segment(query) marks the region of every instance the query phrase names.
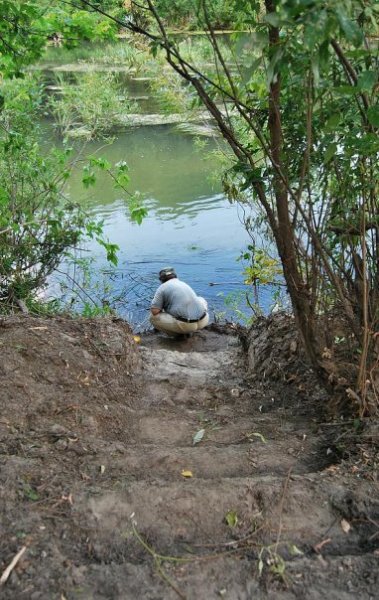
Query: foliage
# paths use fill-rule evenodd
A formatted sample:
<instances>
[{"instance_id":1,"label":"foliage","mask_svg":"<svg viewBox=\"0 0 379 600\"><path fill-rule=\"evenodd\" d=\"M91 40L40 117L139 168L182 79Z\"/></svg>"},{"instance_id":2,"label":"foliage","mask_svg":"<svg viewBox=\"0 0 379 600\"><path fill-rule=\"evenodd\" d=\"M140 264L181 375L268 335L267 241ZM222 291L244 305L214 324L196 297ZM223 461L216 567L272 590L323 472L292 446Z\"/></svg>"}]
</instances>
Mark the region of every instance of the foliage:
<instances>
[{"instance_id":1,"label":"foliage","mask_svg":"<svg viewBox=\"0 0 379 600\"><path fill-rule=\"evenodd\" d=\"M202 28L204 25L203 13L199 9L199 4L198 0L178 0L174 2L167 0L155 0L154 4L157 12L162 19L169 25L177 27L180 26L186 26L190 28ZM233 0L213 0L211 7L211 18L213 27L218 28L224 28L232 26L235 20L238 3Z\"/></svg>"},{"instance_id":2,"label":"foliage","mask_svg":"<svg viewBox=\"0 0 379 600\"><path fill-rule=\"evenodd\" d=\"M84 2L76 3L42 0L0 0L0 12L1 16L0 29L0 71L3 77L21 74L25 66L35 61L41 56L48 40L61 43L67 47L74 47L83 40L91 40L114 39L117 31L117 27L115 22L103 16L94 10L88 11L88 5ZM113 15L117 16L123 13L123 2L113 1L102 3L94 3L100 8L100 4Z\"/></svg>"},{"instance_id":3,"label":"foliage","mask_svg":"<svg viewBox=\"0 0 379 600\"><path fill-rule=\"evenodd\" d=\"M90 156L87 163L83 168L83 176L82 180L85 187L87 188L96 184L96 171L104 172L112 181L114 189L121 190L122 193L126 195L127 203L131 220L140 225L147 214L147 209L144 207L142 198L138 192L131 194L127 188L130 180L129 175L129 169L126 161L120 161L114 165L104 158L95 156ZM109 257L107 259L114 263Z\"/></svg>"},{"instance_id":4,"label":"foliage","mask_svg":"<svg viewBox=\"0 0 379 600\"><path fill-rule=\"evenodd\" d=\"M38 140L39 135L36 123L41 102L41 88L30 76L23 80L8 82L3 86L4 107L0 115L1 136L0 148L0 299L7 305L30 297L43 286L47 278L59 264L65 254L87 236L97 236L98 241L105 247L109 260L115 263L117 247L103 239L101 225L88 217L78 205L64 195L64 187L70 173L68 152L54 149L47 154L41 150Z\"/></svg>"},{"instance_id":5,"label":"foliage","mask_svg":"<svg viewBox=\"0 0 379 600\"><path fill-rule=\"evenodd\" d=\"M249 244L247 250L241 255L240 260L248 261L248 266L244 267L245 284L250 285L277 285L281 283L277 277L282 275L282 269L278 260L279 259L272 258L265 250Z\"/></svg>"},{"instance_id":6,"label":"foliage","mask_svg":"<svg viewBox=\"0 0 379 600\"><path fill-rule=\"evenodd\" d=\"M42 11L36 2L27 2L11 0L0 0L0 12L1 16L0 27L0 70L3 76L6 76L19 73L22 67L36 60L41 54L45 44L45 40L43 32Z\"/></svg>"},{"instance_id":7,"label":"foliage","mask_svg":"<svg viewBox=\"0 0 379 600\"><path fill-rule=\"evenodd\" d=\"M51 2L44 13L44 18L47 35L55 42L63 43L67 47L75 47L82 40L91 40L114 39L115 35L117 31L114 25L109 19L105 20L97 14L93 12L89 12L84 8L82 11L72 4L70 10L67 4L63 4L59 2Z\"/></svg>"},{"instance_id":8,"label":"foliage","mask_svg":"<svg viewBox=\"0 0 379 600\"><path fill-rule=\"evenodd\" d=\"M126 123L128 111L138 112L135 103L129 101L118 82L115 74L90 71L82 74L73 80L72 76L68 79L61 75L56 77L56 82L59 87L59 94L50 99L49 106L61 133L65 137L83 137L90 139L101 137L108 133L118 125Z\"/></svg>"},{"instance_id":9,"label":"foliage","mask_svg":"<svg viewBox=\"0 0 379 600\"><path fill-rule=\"evenodd\" d=\"M125 294L121 293L117 296L111 282L111 275L115 267L111 265L104 269L100 269L94 270L95 261L95 257L88 257L77 251L73 251L67 258L64 264L54 277L54 286L60 290L60 296L58 301L61 311L67 310L71 314L78 314L86 317L105 316L115 314L116 309L116 305L122 305L125 301Z\"/></svg>"}]
</instances>

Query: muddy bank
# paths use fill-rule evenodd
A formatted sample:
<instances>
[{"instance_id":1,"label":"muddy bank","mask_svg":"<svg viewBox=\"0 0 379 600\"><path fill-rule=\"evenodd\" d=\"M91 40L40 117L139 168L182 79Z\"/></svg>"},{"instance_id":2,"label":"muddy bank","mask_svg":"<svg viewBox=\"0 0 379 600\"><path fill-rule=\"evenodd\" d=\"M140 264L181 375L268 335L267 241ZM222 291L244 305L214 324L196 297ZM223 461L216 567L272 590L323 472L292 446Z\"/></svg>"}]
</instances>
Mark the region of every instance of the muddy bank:
<instances>
[{"instance_id":1,"label":"muddy bank","mask_svg":"<svg viewBox=\"0 0 379 600\"><path fill-rule=\"evenodd\" d=\"M0 367L0 576L20 550L24 552L0 589L5 599L64 600L207 598L249 599L254 598L292 599L299 598L376 599L378 587L379 510L377 476L377 430L374 423L354 439L347 423L326 421L319 404L327 398L315 383L290 323L279 319L260 323L242 342L235 328L212 328L182 342L155 335L136 337L122 320L14 317L0 319L1 362Z\"/></svg>"}]
</instances>

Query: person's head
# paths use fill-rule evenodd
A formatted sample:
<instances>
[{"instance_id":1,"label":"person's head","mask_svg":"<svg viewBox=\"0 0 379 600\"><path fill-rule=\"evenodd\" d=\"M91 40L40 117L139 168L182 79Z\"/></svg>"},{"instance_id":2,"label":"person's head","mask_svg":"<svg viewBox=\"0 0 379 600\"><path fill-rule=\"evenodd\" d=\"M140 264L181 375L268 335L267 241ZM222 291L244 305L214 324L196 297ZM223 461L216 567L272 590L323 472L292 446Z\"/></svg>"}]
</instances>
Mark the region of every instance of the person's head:
<instances>
[{"instance_id":1,"label":"person's head","mask_svg":"<svg viewBox=\"0 0 379 600\"><path fill-rule=\"evenodd\" d=\"M159 271L159 280L163 283L171 279L176 278L177 278L177 275L173 267L167 267Z\"/></svg>"}]
</instances>

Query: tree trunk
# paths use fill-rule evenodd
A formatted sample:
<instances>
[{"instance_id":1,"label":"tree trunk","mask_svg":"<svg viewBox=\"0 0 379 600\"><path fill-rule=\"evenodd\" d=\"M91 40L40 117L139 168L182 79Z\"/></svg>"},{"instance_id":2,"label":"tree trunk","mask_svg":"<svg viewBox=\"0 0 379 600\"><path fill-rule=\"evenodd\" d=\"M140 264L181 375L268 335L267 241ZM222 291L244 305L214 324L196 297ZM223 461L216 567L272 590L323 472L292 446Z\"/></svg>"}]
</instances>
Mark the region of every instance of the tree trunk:
<instances>
[{"instance_id":1,"label":"tree trunk","mask_svg":"<svg viewBox=\"0 0 379 600\"><path fill-rule=\"evenodd\" d=\"M278 224L277 231L274 233L283 268L284 275L288 288L298 326L303 338L307 353L315 370L325 379L325 374L320 364L315 337L313 316L310 305L310 296L299 269L297 259L294 231L291 224L289 209L288 191L283 180L282 149L283 140L280 111L280 102L281 84L280 73L276 75L270 84L269 97L269 116L268 123L270 138L270 147L272 159L275 167L274 172L274 186ZM279 28L269 26L269 39L270 47L274 50L280 45ZM265 0L266 9L267 13L275 12L276 0Z\"/></svg>"}]
</instances>

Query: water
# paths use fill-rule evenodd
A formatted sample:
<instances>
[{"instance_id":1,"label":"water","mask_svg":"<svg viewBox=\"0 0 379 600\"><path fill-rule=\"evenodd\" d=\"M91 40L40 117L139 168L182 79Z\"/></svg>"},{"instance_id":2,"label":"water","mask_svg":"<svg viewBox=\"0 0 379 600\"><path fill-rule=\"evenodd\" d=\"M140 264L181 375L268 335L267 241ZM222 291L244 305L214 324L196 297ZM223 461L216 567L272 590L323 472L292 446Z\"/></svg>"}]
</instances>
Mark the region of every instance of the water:
<instances>
[{"instance_id":1,"label":"water","mask_svg":"<svg viewBox=\"0 0 379 600\"><path fill-rule=\"evenodd\" d=\"M105 174L100 173L95 188L83 190L79 169L71 178L68 190L72 199L79 200L96 216L103 220L105 235L120 247L118 268L111 270L102 250L95 241L88 244L84 256L91 257L91 289L86 291L98 302L105 298L116 308L117 312L137 325L146 320L150 300L158 284L157 273L164 266L171 265L176 268L178 275L208 300L212 316L237 318L225 305L224 298L229 294L244 289L241 263L236 260L249 242L249 238L240 220L237 207L230 204L221 191L220 185L211 180L215 164L205 158L205 154L195 148L192 138L177 132L169 126L135 128L123 133L110 145L102 148L100 154L113 162L124 160L129 164L131 180L130 191L140 190L149 213L141 225L133 224L128 215L127 204ZM88 143L84 154L94 153L100 147L100 143Z\"/></svg>"},{"instance_id":2,"label":"water","mask_svg":"<svg viewBox=\"0 0 379 600\"><path fill-rule=\"evenodd\" d=\"M92 259L86 282L79 281L85 289L74 288L79 300L76 306L80 309L90 296L100 307L104 301L137 327L147 325L148 310L151 299L158 284L157 273L164 266L175 266L179 277L191 285L197 293L207 298L212 317L238 320L235 311L225 305L225 299L233 294L246 292L242 274L243 266L237 259L250 241L238 214L238 206L230 204L223 194L220 184L213 176L216 166L203 151L196 149L192 137L178 132L171 125L133 128L119 134L112 144L88 143L83 154L97 153L113 162L126 161L130 170L130 192L140 191L149 214L140 226L131 222L128 214L127 203L106 175L100 173L95 188L83 190L80 168L70 180L68 190L73 200L81 202L95 216L103 219L105 236L120 247L118 268L110 269L103 250L94 242L89 242L81 255ZM124 75L130 97L145 97L140 106L142 111L158 112L150 95L145 82L135 81ZM262 306L267 308L271 301L272 291L267 289L261 297ZM69 60L70 56L59 57L60 49L52 55L54 65ZM78 281L79 272L65 265L63 269ZM64 298L69 301L75 294L68 289ZM58 287L52 283L50 291L58 295ZM46 133L46 140L52 141L51 127ZM245 314L252 315L243 301Z\"/></svg>"}]
</instances>

